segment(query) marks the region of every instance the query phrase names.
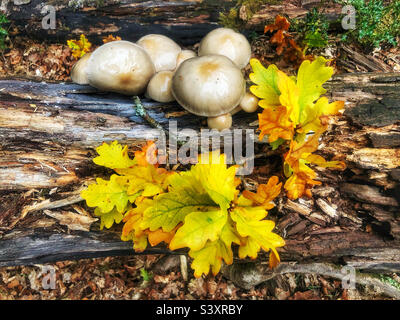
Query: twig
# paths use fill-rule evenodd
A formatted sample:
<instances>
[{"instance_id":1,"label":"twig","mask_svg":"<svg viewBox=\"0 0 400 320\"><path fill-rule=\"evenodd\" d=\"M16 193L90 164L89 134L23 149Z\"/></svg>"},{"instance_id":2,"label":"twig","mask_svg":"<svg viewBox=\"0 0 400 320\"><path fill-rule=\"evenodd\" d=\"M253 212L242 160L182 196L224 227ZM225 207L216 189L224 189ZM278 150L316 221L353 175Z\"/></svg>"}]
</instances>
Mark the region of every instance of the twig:
<instances>
[{"instance_id":1,"label":"twig","mask_svg":"<svg viewBox=\"0 0 400 320\"><path fill-rule=\"evenodd\" d=\"M238 263L230 266L224 267L223 271L224 275L237 285L243 288L249 289L259 284L274 278L279 275L290 273L311 274L316 274L341 280L345 277L340 268L332 264L326 263L294 264L296 263L282 263L275 269L271 270L266 266L253 263L254 264L242 264ZM356 284L367 286L373 286L389 297L400 299L400 290L392 286L381 281L377 278L369 274L356 273L354 280Z\"/></svg>"}]
</instances>

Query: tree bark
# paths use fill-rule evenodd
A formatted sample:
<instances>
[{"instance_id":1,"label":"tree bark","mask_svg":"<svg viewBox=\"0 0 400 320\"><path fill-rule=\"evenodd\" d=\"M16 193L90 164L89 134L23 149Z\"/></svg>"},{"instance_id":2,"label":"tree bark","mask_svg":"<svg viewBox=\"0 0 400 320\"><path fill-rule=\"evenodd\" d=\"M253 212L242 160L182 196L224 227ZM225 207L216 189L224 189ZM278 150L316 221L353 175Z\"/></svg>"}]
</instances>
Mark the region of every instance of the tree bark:
<instances>
[{"instance_id":1,"label":"tree bark","mask_svg":"<svg viewBox=\"0 0 400 320\"><path fill-rule=\"evenodd\" d=\"M181 45L191 45L197 42L208 32L215 28L220 12L232 6L235 2L226 0L214 1L154 1L132 0L115 1L111 0L93 1L78 0L74 1L49 1L45 3L40 0L29 0L17 5L15 1L3 1L3 10L8 15L8 19L18 28L20 34L32 39L63 42L82 33L86 35L90 41L96 44L101 44L103 36L113 35L129 41L135 41L146 34L153 33L165 34L175 40ZM52 5L56 10L56 26L55 30L42 28L42 19L49 13L42 10L45 5Z\"/></svg>"},{"instance_id":2,"label":"tree bark","mask_svg":"<svg viewBox=\"0 0 400 320\"><path fill-rule=\"evenodd\" d=\"M220 13L225 13L234 7L237 12L244 32L251 31L263 32L265 24L273 21L276 15L283 13L293 19L305 17L310 7L307 3L299 7L284 1L274 5L269 4L259 5L251 15L243 14L249 9L247 4L239 6L236 0L182 0L178 1L158 0L151 1L135 0L89 0L62 1L58 0L49 1L45 3L40 0L2 0L0 11L4 12L21 35L31 39L45 40L52 42L64 42L81 34L85 34L91 42L98 45L102 43L102 38L111 34L129 41L136 41L141 37L150 33L157 33L167 35L182 45L192 45L200 41L205 34L218 26ZM50 12L41 10L47 5L52 5L56 10L56 29L43 29L42 20ZM340 7L336 5L331 8L324 7L326 17L332 22L336 21L340 15ZM318 6L320 1L314 1L311 6Z\"/></svg>"},{"instance_id":3,"label":"tree bark","mask_svg":"<svg viewBox=\"0 0 400 320\"><path fill-rule=\"evenodd\" d=\"M117 228L110 232L98 232L98 222L92 225L91 232L71 231L41 212L46 208L51 210L63 205L67 208L78 201L77 191L89 180L109 173L90 162L95 153L93 149L104 141L116 140L135 149L146 140L157 138L158 132L134 113L132 98L98 92L92 88L70 84L50 84L16 80L0 80L0 226L0 265L28 264L59 260L110 255L134 254L130 244L119 241ZM335 76L327 85L330 98L347 100L344 116L338 117L331 123L330 129L322 138L319 153L327 158L334 158L346 161L348 169L340 173L328 170L317 171L323 185L313 189L314 199L291 201L283 197L278 201L277 209L269 214L277 221L277 231L286 239L286 246L280 250L283 261L307 263L316 261L352 265L361 270L378 272L400 272L400 266L400 205L400 146L399 142L400 124L400 76L396 74L351 74ZM143 104L151 116L168 131L168 120L177 120L180 128L191 128L197 130L205 125L204 119L186 113L175 103L166 105L143 100ZM256 114L237 113L234 117L235 127L254 131L258 127ZM50 206L42 205L32 212L32 194L36 194L41 190L41 197L53 202L67 197L72 191L76 198ZM258 171L246 178L259 181L267 177ZM260 141L263 159L268 151ZM168 252L162 248L155 248L153 252Z\"/></svg>"}]
</instances>

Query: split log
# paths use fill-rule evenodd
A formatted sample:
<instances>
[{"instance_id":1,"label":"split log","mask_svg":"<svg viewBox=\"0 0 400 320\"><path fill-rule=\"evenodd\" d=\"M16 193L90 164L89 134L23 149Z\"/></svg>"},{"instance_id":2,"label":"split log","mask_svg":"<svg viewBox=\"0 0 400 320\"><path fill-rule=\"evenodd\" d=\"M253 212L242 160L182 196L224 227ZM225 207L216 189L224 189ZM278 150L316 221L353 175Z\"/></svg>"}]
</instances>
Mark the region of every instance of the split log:
<instances>
[{"instance_id":1,"label":"split log","mask_svg":"<svg viewBox=\"0 0 400 320\"><path fill-rule=\"evenodd\" d=\"M70 231L41 212L45 208L54 208L58 206L39 206L37 211L28 213L26 208L32 206L31 196L36 190L52 201L63 199L66 193L80 188L87 180L99 175L108 175L100 168L91 163L91 159L95 154L93 149L104 141L118 140L123 144L130 144L135 148L147 139L157 138L158 133L134 113L132 98L102 93L92 88L70 84L51 84L12 80L0 80L0 87L0 207L0 265L40 263L57 260L110 255L134 254L130 244L118 241L118 228L109 232L98 232L98 222L93 224L91 232ZM283 235L287 243L280 251L283 261L306 263L317 261L352 265L361 270L377 272L399 272L400 236L399 151L398 136L400 132L400 76L396 74L350 74L336 76L328 83L330 98L347 100L345 114L332 122L330 130L322 137L320 153L328 158L333 157L347 161L348 169L340 174L326 170L318 172L323 185L313 189L314 199L290 202L281 198L275 211L270 214L276 220L278 232ZM205 126L204 120L186 113L176 104L160 104L144 100L144 104L150 115L168 129L169 120L177 120L179 128L200 128ZM235 127L253 131L257 128L256 115L239 113L234 116ZM246 178L258 181L263 178L257 172ZM167 252L161 247L148 252ZM79 200L64 202L68 205Z\"/></svg>"},{"instance_id":2,"label":"split log","mask_svg":"<svg viewBox=\"0 0 400 320\"><path fill-rule=\"evenodd\" d=\"M263 32L265 23L273 20L277 14L285 13L289 18L303 18L311 7L306 4L300 8L284 1L276 5L267 4L258 6L250 17L244 14L248 9L246 3L238 7L238 1L226 0L182 0L178 1L158 0L151 1L133 0L113 1L115 0L87 1L78 0L72 1L60 1L56 0L45 2L38 0L3 0L0 10L4 12L17 30L19 34L28 38L56 42L64 42L74 36L83 33L95 44L102 44L102 38L111 34L118 36L125 40L134 41L147 34L152 33L164 34L175 40L181 45L192 45L200 41L205 34L218 26L220 13L228 12L233 8L241 13L240 18L245 30ZM52 5L56 10L56 29L43 29L42 20L50 12L42 11L45 5ZM331 21L336 21L340 15L341 7L337 5L330 8L324 8L327 18ZM310 5L313 6L321 5L319 0Z\"/></svg>"},{"instance_id":3,"label":"split log","mask_svg":"<svg viewBox=\"0 0 400 320\"><path fill-rule=\"evenodd\" d=\"M34 39L50 41L64 42L74 36L84 33L92 43L102 44L102 37L112 34L129 41L135 41L146 34L153 33L165 34L175 40L182 45L192 45L197 42L208 32L215 28L220 12L232 6L233 2L228 0L212 1L151 1L131 0L115 1L111 0L97 1L49 1L45 3L41 0L13 1L3 1L2 10L7 14L8 18L19 31L21 35ZM56 29L42 29L42 19L49 13L41 10L47 5L52 5L56 10Z\"/></svg>"}]
</instances>

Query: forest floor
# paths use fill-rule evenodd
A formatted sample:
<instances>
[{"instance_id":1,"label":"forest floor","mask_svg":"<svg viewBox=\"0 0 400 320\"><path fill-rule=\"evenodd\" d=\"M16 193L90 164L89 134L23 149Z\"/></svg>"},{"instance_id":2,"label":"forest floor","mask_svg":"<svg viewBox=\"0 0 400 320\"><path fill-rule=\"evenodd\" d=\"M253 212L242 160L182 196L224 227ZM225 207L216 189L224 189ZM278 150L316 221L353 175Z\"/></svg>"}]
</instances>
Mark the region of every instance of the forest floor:
<instances>
[{"instance_id":1,"label":"forest floor","mask_svg":"<svg viewBox=\"0 0 400 320\"><path fill-rule=\"evenodd\" d=\"M55 272L56 279L54 288L46 288L47 271L43 272L43 265L10 267L0 267L0 299L170 299L260 299L264 300L275 299L285 300L320 299L387 299L372 288L358 287L353 290L343 289L340 281L313 274L289 274L277 277L261 284L250 290L239 288L220 274L197 279L190 272L187 280L182 278L180 257L176 255L169 256L157 255L137 255L128 257L112 257L59 262L45 265ZM48 44L31 41L15 36L7 49L0 53L0 74L9 77L23 77L46 81L70 81L69 72L75 61L67 44ZM400 48L377 50L367 55L356 45L343 45L337 40L325 48L323 54L329 58L333 58L338 73L351 72L400 72ZM275 50L270 47L266 37L262 36L253 41L253 51L257 57L268 63L276 63L280 69L292 70L276 54ZM400 279L394 273L392 279Z\"/></svg>"}]
</instances>

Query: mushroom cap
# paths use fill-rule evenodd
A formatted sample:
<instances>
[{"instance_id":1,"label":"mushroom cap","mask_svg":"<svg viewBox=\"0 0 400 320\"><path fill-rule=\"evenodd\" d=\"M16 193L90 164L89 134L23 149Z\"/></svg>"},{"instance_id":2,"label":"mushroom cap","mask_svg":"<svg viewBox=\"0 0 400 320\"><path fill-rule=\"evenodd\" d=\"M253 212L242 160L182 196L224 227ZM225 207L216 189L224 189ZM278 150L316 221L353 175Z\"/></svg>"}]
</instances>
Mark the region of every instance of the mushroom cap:
<instances>
[{"instance_id":1,"label":"mushroom cap","mask_svg":"<svg viewBox=\"0 0 400 320\"><path fill-rule=\"evenodd\" d=\"M87 72L89 84L99 89L107 91L120 93L128 95L135 95L143 93L150 79L156 71L150 57L143 48L133 43L126 41L112 41L99 47L93 52L88 61Z\"/></svg>"},{"instance_id":2,"label":"mushroom cap","mask_svg":"<svg viewBox=\"0 0 400 320\"><path fill-rule=\"evenodd\" d=\"M259 99L255 96L252 94L248 92L246 92L246 93L241 101L239 105L244 111L248 113L252 113L256 111L258 109L258 105Z\"/></svg>"},{"instance_id":3,"label":"mushroom cap","mask_svg":"<svg viewBox=\"0 0 400 320\"><path fill-rule=\"evenodd\" d=\"M153 76L150 81L147 87L146 95L153 100L160 102L171 102L175 100L172 94L172 88L171 90L172 82L172 78L174 73L171 71L160 71Z\"/></svg>"},{"instance_id":4,"label":"mushroom cap","mask_svg":"<svg viewBox=\"0 0 400 320\"><path fill-rule=\"evenodd\" d=\"M149 34L137 40L137 44L144 48L151 58L155 66L156 72L168 70L172 71L176 69L177 57L181 50L180 46L171 39L163 35L157 34Z\"/></svg>"},{"instance_id":5,"label":"mushroom cap","mask_svg":"<svg viewBox=\"0 0 400 320\"><path fill-rule=\"evenodd\" d=\"M91 53L87 53L79 59L73 66L71 70L71 78L74 83L81 84L81 85L89 83L87 75L87 71L88 61L91 55Z\"/></svg>"},{"instance_id":6,"label":"mushroom cap","mask_svg":"<svg viewBox=\"0 0 400 320\"><path fill-rule=\"evenodd\" d=\"M206 56L191 58L183 62L175 72L172 82L172 88L173 94L178 103L188 111L199 116L215 117L229 112L235 108L240 102L245 93L246 85L245 80L241 71L231 60L224 56L218 55L206 55Z\"/></svg>"},{"instance_id":7,"label":"mushroom cap","mask_svg":"<svg viewBox=\"0 0 400 320\"><path fill-rule=\"evenodd\" d=\"M199 47L199 56L211 54L216 54L223 55L229 58L241 69L245 68L249 62L251 55L251 47L248 41L245 36L231 29L227 28L217 28L207 34L202 40Z\"/></svg>"},{"instance_id":8,"label":"mushroom cap","mask_svg":"<svg viewBox=\"0 0 400 320\"><path fill-rule=\"evenodd\" d=\"M197 55L194 51L190 50L183 50L178 54L177 59L176 68L178 68L181 63L186 60L190 58L196 57Z\"/></svg>"},{"instance_id":9,"label":"mushroom cap","mask_svg":"<svg viewBox=\"0 0 400 320\"><path fill-rule=\"evenodd\" d=\"M212 129L216 129L220 131L224 130L225 129L229 129L232 125L232 115L229 113L215 117L211 117L207 118L207 123L209 128Z\"/></svg>"}]
</instances>

